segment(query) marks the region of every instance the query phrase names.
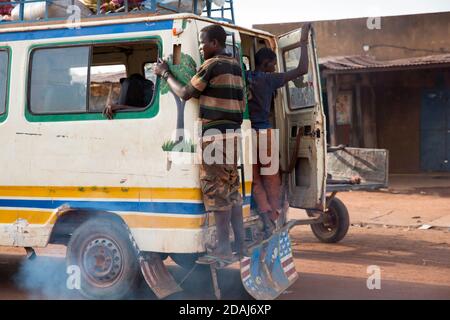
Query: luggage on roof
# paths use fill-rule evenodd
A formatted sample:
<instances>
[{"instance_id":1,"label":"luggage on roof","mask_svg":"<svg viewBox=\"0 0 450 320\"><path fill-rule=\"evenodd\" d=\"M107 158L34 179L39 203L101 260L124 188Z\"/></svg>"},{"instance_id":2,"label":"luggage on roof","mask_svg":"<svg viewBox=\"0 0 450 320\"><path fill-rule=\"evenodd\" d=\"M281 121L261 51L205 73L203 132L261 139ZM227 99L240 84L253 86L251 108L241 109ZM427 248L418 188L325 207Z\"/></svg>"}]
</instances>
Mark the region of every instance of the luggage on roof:
<instances>
[{"instance_id":1,"label":"luggage on roof","mask_svg":"<svg viewBox=\"0 0 450 320\"><path fill-rule=\"evenodd\" d=\"M155 15L162 15L178 13L192 13L200 16L203 14L208 17L216 20L234 23L233 0L41 0L34 0L31 3L26 0L16 0L16 2L11 2L14 0L0 0L0 21L14 23L24 21L46 21L50 19L60 19L72 17L77 14L79 9L79 18L96 17L100 15L121 15L130 13L147 12ZM230 17L224 15L229 13Z\"/></svg>"}]
</instances>

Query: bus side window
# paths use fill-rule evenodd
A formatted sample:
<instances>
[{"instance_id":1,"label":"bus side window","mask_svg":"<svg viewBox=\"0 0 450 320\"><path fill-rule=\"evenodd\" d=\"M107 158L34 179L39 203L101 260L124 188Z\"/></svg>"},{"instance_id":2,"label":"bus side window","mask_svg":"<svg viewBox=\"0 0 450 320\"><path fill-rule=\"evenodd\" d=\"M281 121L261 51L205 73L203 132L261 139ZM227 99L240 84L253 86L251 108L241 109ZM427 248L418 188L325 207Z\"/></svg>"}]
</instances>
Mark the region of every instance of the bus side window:
<instances>
[{"instance_id":1,"label":"bus side window","mask_svg":"<svg viewBox=\"0 0 450 320\"><path fill-rule=\"evenodd\" d=\"M156 43L151 41L141 42L137 42L99 44L80 46L74 46L33 49L31 58L28 105L31 113L36 115L81 113L102 113L108 104L116 104L127 105L131 108L119 112L133 111L138 112L145 110L153 104L155 82L145 79L145 73L142 67L144 63L150 61L155 62L158 56L158 47ZM131 95L133 99L128 99Z\"/></svg>"},{"instance_id":2,"label":"bus side window","mask_svg":"<svg viewBox=\"0 0 450 320\"><path fill-rule=\"evenodd\" d=\"M289 82L286 86L288 94L288 102L289 108L293 110L310 107L315 105L314 87L312 83L313 75L312 73L313 67L310 60L309 73L300 78ZM285 67L285 71L290 71L296 67L300 58L300 51L298 47L285 51L283 55L283 60Z\"/></svg>"},{"instance_id":3,"label":"bus side window","mask_svg":"<svg viewBox=\"0 0 450 320\"><path fill-rule=\"evenodd\" d=\"M7 96L8 71L9 71L8 65L9 59L8 52L4 50L0 50L0 115L4 114L6 112Z\"/></svg>"},{"instance_id":4,"label":"bus side window","mask_svg":"<svg viewBox=\"0 0 450 320\"><path fill-rule=\"evenodd\" d=\"M35 114L69 113L80 112L86 112L86 97L88 78L89 55L90 49L87 45L82 47L73 47L42 49L34 50L32 56L31 75L29 101L29 107L31 112Z\"/></svg>"},{"instance_id":5,"label":"bus side window","mask_svg":"<svg viewBox=\"0 0 450 320\"><path fill-rule=\"evenodd\" d=\"M107 103L123 105L128 106L128 108L118 112L135 111L139 111L147 109L151 104L155 95L154 89L156 86L156 77L149 80L143 67L147 63L151 64L157 61L158 53L158 48L155 42L146 41L144 42L133 42L116 44L94 45L93 52L90 83L91 85L91 97L90 112L103 111ZM96 95L97 103L92 103L94 92Z\"/></svg>"}]
</instances>

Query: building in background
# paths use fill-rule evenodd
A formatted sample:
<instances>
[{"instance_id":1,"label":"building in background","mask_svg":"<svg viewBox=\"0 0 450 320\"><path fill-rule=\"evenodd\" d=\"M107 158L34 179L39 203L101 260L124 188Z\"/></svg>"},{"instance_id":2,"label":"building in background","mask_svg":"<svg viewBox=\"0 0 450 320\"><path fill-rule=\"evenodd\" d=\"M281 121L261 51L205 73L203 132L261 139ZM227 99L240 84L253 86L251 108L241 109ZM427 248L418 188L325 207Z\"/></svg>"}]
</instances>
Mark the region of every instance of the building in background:
<instances>
[{"instance_id":1,"label":"building in background","mask_svg":"<svg viewBox=\"0 0 450 320\"><path fill-rule=\"evenodd\" d=\"M390 152L390 173L450 172L450 12L442 13L385 17L377 19L369 18L314 22L323 86L323 93L328 121L329 142L334 145L343 144L356 147L377 148L387 148ZM285 33L301 26L302 22L281 24L256 25L253 27L277 34Z\"/></svg>"}]
</instances>

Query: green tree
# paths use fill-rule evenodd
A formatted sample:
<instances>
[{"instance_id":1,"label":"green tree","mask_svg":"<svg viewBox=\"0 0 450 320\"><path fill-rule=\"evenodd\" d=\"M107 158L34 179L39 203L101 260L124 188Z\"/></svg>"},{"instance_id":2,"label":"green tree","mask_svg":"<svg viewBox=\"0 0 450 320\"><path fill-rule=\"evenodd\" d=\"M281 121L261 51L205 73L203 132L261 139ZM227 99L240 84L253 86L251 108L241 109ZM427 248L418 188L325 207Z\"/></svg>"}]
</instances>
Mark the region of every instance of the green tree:
<instances>
[{"instance_id":1,"label":"green tree","mask_svg":"<svg viewBox=\"0 0 450 320\"><path fill-rule=\"evenodd\" d=\"M174 77L184 85L188 84L197 71L197 66L195 62L191 56L187 54L181 53L181 59L180 63L175 65L173 62L173 58L174 57L170 56L167 62L169 64L169 68ZM179 142L183 141L185 136L184 131L185 127L184 120L184 113L186 101L185 101L180 98L172 91L167 82L163 78L161 85L161 94L166 94L171 92L175 99L176 104L177 108L177 136L176 141Z\"/></svg>"}]
</instances>

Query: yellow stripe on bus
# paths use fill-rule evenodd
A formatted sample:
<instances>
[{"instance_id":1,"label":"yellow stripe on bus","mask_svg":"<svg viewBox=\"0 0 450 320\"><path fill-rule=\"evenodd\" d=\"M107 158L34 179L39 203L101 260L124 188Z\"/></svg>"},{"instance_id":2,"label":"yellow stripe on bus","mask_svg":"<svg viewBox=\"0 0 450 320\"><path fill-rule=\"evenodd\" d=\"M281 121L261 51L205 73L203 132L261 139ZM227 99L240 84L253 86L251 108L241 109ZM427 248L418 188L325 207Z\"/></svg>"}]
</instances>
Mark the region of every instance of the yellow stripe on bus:
<instances>
[{"instance_id":1,"label":"yellow stripe on bus","mask_svg":"<svg viewBox=\"0 0 450 320\"><path fill-rule=\"evenodd\" d=\"M46 187L36 186L0 186L0 197L26 197L33 198L37 197L44 198L87 198L91 199L100 198L125 199L134 199L189 200L203 200L200 188L153 188L99 187L94 186L86 187L62 187L50 186ZM246 182L246 192L249 196L251 188L251 182Z\"/></svg>"},{"instance_id":2,"label":"yellow stripe on bus","mask_svg":"<svg viewBox=\"0 0 450 320\"><path fill-rule=\"evenodd\" d=\"M122 217L130 228L146 228L175 229L197 229L205 225L206 219L206 215L202 217L195 218L175 217L155 217L139 215L122 215ZM246 205L243 209L244 218L250 217L250 207ZM212 216L209 223L214 224L214 220Z\"/></svg>"},{"instance_id":3,"label":"yellow stripe on bus","mask_svg":"<svg viewBox=\"0 0 450 320\"><path fill-rule=\"evenodd\" d=\"M199 228L205 224L206 216L187 218L189 217L179 217L173 216L169 217L159 216L150 216L131 214L123 214L121 216L130 228L142 228L183 229L194 229ZM14 210L0 210L0 223L5 224L11 224L17 221L18 217L25 220L30 224L35 225L56 224L57 216L51 212L47 211L36 211ZM243 207L244 218L248 218L251 214L249 205ZM214 223L213 216L209 223Z\"/></svg>"},{"instance_id":4,"label":"yellow stripe on bus","mask_svg":"<svg viewBox=\"0 0 450 320\"><path fill-rule=\"evenodd\" d=\"M160 217L137 215L122 215L122 217L126 223L130 228L149 228L172 229L197 229L203 226L205 222L205 217L190 218L180 217Z\"/></svg>"},{"instance_id":5,"label":"yellow stripe on bus","mask_svg":"<svg viewBox=\"0 0 450 320\"><path fill-rule=\"evenodd\" d=\"M53 212L45 211L37 211L7 210L2 210L0 207L0 223L7 224L11 224L15 222L20 218L26 220L30 224L48 224Z\"/></svg>"},{"instance_id":6,"label":"yellow stripe on bus","mask_svg":"<svg viewBox=\"0 0 450 320\"><path fill-rule=\"evenodd\" d=\"M17 211L7 210L0 210L0 223L5 224L9 224L13 223L18 219L18 215Z\"/></svg>"}]
</instances>

